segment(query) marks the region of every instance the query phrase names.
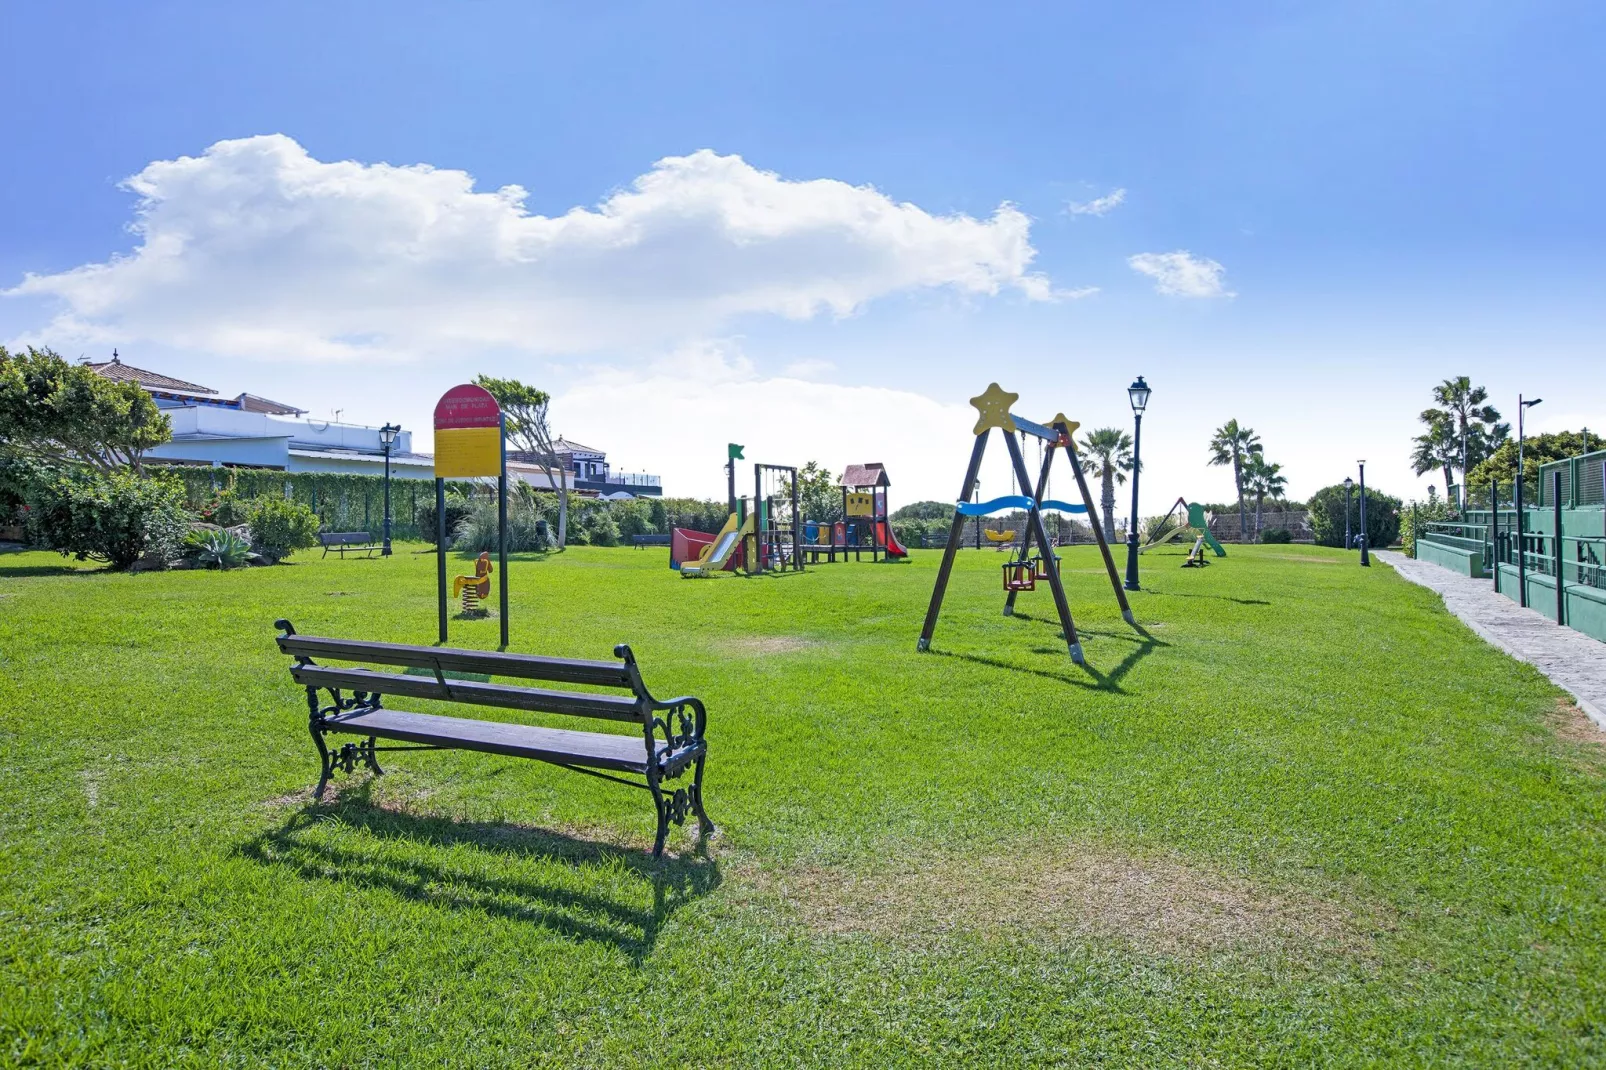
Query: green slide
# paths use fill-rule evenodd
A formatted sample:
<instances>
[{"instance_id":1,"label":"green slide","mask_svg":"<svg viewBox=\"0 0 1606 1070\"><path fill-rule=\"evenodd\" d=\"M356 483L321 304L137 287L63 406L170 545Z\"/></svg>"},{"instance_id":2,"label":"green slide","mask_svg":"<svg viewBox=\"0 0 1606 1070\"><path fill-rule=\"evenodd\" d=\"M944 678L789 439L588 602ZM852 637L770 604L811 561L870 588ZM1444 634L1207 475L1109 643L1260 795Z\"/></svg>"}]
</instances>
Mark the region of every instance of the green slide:
<instances>
[{"instance_id":1,"label":"green slide","mask_svg":"<svg viewBox=\"0 0 1606 1070\"><path fill-rule=\"evenodd\" d=\"M1226 551L1209 530L1207 517L1202 506L1197 503L1187 503L1189 524L1201 533L1206 543L1218 557L1226 557Z\"/></svg>"}]
</instances>

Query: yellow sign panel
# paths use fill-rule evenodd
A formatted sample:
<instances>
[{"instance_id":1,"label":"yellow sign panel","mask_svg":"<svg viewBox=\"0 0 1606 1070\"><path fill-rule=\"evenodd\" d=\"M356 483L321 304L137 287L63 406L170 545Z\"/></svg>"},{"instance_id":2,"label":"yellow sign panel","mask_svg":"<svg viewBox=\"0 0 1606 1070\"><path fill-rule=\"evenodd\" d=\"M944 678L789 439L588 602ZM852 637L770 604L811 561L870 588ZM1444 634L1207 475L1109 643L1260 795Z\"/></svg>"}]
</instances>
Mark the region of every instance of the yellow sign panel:
<instances>
[{"instance_id":1,"label":"yellow sign panel","mask_svg":"<svg viewBox=\"0 0 1606 1070\"><path fill-rule=\"evenodd\" d=\"M435 478L464 478L499 475L501 468L501 435L498 427L437 428L434 441L435 453Z\"/></svg>"},{"instance_id":2,"label":"yellow sign panel","mask_svg":"<svg viewBox=\"0 0 1606 1070\"><path fill-rule=\"evenodd\" d=\"M851 492L846 495L846 511L848 516L874 516L874 497L871 493Z\"/></svg>"}]
</instances>

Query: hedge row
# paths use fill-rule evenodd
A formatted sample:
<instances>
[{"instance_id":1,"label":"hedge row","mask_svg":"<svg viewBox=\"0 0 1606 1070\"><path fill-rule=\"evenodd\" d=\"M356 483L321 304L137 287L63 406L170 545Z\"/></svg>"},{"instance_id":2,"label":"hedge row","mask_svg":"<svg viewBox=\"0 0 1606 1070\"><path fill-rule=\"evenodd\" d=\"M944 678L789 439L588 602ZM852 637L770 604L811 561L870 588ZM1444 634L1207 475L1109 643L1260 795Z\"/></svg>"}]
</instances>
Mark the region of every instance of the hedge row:
<instances>
[{"instance_id":1,"label":"hedge row","mask_svg":"<svg viewBox=\"0 0 1606 1070\"><path fill-rule=\"evenodd\" d=\"M225 491L242 500L276 496L307 505L318 516L322 531L369 531L378 536L384 515L384 478L378 475L308 472L295 473L266 469L147 465L148 471L172 474L184 484L188 507L198 512ZM426 538L420 524L421 511L433 508L434 481L391 478L393 539L406 540ZM488 489L471 481L447 481L448 493L462 498Z\"/></svg>"}]
</instances>

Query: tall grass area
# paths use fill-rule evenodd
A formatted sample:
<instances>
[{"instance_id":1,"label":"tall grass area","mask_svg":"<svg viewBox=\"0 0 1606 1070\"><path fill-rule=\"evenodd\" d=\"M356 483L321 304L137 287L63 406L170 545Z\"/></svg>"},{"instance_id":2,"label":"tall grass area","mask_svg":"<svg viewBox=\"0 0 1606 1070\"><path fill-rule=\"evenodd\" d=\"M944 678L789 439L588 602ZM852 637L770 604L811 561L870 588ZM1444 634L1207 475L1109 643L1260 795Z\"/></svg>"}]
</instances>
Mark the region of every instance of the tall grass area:
<instances>
[{"instance_id":1,"label":"tall grass area","mask_svg":"<svg viewBox=\"0 0 1606 1070\"><path fill-rule=\"evenodd\" d=\"M340 776L324 805L309 800L317 769L303 701L273 643L272 620L288 616L301 632L428 644L435 631L434 558L406 544L390 559L292 558L289 566L222 573L107 575L38 552L0 555L0 1062L10 1065L244 1066L999 1065L1588 1065L1606 1062L1606 756L1542 676L1483 645L1427 591L1333 549L1237 545L1206 570L1178 569L1184 549L1146 555L1137 630L1123 624L1093 547L1065 548L1063 569L1089 665L1070 664L1046 590L1021 596L1021 615L1003 618L998 553L963 550L930 654L914 651L939 554L915 550L907 563L822 565L797 575L681 580L660 550L584 547L511 563L513 650L602 659L628 641L656 694L698 694L709 706L708 810L722 830L702 853L678 830L662 863L650 860L652 813L646 794L528 761L452 752L389 755L385 777ZM496 620L452 620L453 645L495 649Z\"/></svg>"}]
</instances>

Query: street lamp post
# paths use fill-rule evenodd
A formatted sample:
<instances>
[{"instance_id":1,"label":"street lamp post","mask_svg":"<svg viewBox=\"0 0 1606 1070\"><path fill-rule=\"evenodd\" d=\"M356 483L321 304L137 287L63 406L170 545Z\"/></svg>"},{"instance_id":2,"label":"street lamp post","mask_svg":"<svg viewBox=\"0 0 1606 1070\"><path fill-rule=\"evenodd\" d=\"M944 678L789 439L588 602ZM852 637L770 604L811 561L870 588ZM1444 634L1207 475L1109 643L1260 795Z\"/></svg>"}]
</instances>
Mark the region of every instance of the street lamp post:
<instances>
[{"instance_id":1,"label":"street lamp post","mask_svg":"<svg viewBox=\"0 0 1606 1070\"><path fill-rule=\"evenodd\" d=\"M1364 478L1364 459L1359 461L1359 514L1360 564L1364 567L1370 567L1369 550L1369 532L1366 515L1367 507Z\"/></svg>"},{"instance_id":2,"label":"street lamp post","mask_svg":"<svg viewBox=\"0 0 1606 1070\"><path fill-rule=\"evenodd\" d=\"M1542 399L1525 400L1519 393L1518 440L1518 454L1517 475L1515 483L1514 504L1516 514L1518 567L1519 575L1519 604L1526 608L1528 604L1528 593L1526 583L1526 564L1524 532L1526 528L1523 502L1524 488L1524 417L1527 409L1540 403Z\"/></svg>"},{"instance_id":3,"label":"street lamp post","mask_svg":"<svg viewBox=\"0 0 1606 1070\"><path fill-rule=\"evenodd\" d=\"M1354 482L1351 477L1346 476L1343 482L1345 494L1345 532L1343 545L1346 550L1352 548L1353 540L1351 526L1351 498Z\"/></svg>"},{"instance_id":4,"label":"street lamp post","mask_svg":"<svg viewBox=\"0 0 1606 1070\"><path fill-rule=\"evenodd\" d=\"M1151 393L1142 376L1138 376L1128 389L1130 402L1135 416L1131 519L1128 526L1128 550L1124 588L1131 591L1139 591L1138 556L1139 476L1141 469L1141 420Z\"/></svg>"},{"instance_id":5,"label":"street lamp post","mask_svg":"<svg viewBox=\"0 0 1606 1070\"><path fill-rule=\"evenodd\" d=\"M401 426L387 423L378 432L384 451L384 496L382 556L392 556L391 535L392 520L391 501L391 451Z\"/></svg>"}]
</instances>

